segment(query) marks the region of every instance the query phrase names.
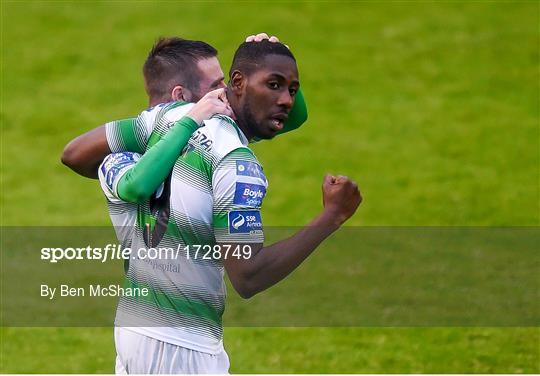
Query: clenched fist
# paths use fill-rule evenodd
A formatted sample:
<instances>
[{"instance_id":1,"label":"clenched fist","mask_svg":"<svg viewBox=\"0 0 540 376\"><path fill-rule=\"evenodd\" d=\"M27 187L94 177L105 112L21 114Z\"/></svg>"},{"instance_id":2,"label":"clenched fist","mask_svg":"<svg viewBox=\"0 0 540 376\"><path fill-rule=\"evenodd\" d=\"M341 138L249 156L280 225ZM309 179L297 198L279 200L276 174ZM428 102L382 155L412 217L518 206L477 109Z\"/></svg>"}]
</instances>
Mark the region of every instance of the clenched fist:
<instances>
[{"instance_id":1,"label":"clenched fist","mask_svg":"<svg viewBox=\"0 0 540 376\"><path fill-rule=\"evenodd\" d=\"M341 225L354 214L362 200L362 197L358 188L357 184L345 176L338 176L326 175L324 179L322 187L323 195L323 201L324 211L328 214L335 220L337 225Z\"/></svg>"}]
</instances>

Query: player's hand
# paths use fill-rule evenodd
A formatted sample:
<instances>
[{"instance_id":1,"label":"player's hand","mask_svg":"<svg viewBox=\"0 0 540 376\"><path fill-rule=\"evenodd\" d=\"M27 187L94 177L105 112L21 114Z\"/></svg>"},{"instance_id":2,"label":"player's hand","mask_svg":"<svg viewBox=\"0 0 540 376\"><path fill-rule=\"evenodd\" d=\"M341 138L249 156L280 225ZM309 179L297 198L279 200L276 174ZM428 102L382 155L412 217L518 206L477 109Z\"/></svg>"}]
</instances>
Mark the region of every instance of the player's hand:
<instances>
[{"instance_id":1,"label":"player's hand","mask_svg":"<svg viewBox=\"0 0 540 376\"><path fill-rule=\"evenodd\" d=\"M198 101L195 105L187 114L187 115L200 125L204 120L209 119L216 114L222 114L234 118L234 113L227 99L225 88L219 88L208 93Z\"/></svg>"},{"instance_id":2,"label":"player's hand","mask_svg":"<svg viewBox=\"0 0 540 376\"><path fill-rule=\"evenodd\" d=\"M260 33L256 35L251 35L247 37L245 41L248 42L260 42L263 40L267 40L270 42L276 43L280 43L280 40L275 36L270 36L270 37L265 33ZM286 44L285 47L289 48Z\"/></svg>"},{"instance_id":3,"label":"player's hand","mask_svg":"<svg viewBox=\"0 0 540 376\"><path fill-rule=\"evenodd\" d=\"M325 176L322 187L323 195L323 204L325 213L338 225L342 224L353 215L362 201L362 197L357 184L345 176L333 176L329 174Z\"/></svg>"}]
</instances>

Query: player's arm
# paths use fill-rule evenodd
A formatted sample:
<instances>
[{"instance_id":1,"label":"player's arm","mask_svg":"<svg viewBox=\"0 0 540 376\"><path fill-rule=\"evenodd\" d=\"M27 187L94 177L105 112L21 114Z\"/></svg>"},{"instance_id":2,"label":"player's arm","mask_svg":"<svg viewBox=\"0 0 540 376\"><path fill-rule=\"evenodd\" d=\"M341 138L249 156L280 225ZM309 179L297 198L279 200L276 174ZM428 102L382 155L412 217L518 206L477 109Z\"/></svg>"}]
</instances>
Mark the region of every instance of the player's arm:
<instances>
[{"instance_id":1,"label":"player's arm","mask_svg":"<svg viewBox=\"0 0 540 376\"><path fill-rule=\"evenodd\" d=\"M324 207L321 213L306 226L291 237L266 247L252 250L252 256L248 259L229 257L223 261L225 268L233 286L243 298L248 298L270 287L283 279L299 266L319 245L323 241L335 231L349 218L353 215L362 199L358 188L354 182L345 177L334 177L327 175L323 184L323 201Z\"/></svg>"},{"instance_id":2,"label":"player's arm","mask_svg":"<svg viewBox=\"0 0 540 376\"><path fill-rule=\"evenodd\" d=\"M237 149L222 161L214 173L213 179L214 209L214 228L217 242L223 244L225 249L230 245L248 246L251 250L251 256L247 259L222 254L223 263L235 290L244 298L248 298L282 280L302 263L316 248L319 244L342 225L356 210L361 201L360 193L356 184L347 178L327 176L323 184L323 210L313 221L291 237L266 247L262 247L263 239L260 206L266 192L266 180L256 160L250 159L250 154Z\"/></svg>"},{"instance_id":3,"label":"player's arm","mask_svg":"<svg viewBox=\"0 0 540 376\"><path fill-rule=\"evenodd\" d=\"M99 169L99 179L108 199L114 198L124 202L142 202L150 197L171 172L175 162L194 131L198 128L199 124L188 116L184 116L172 126L169 132L147 151L144 155L130 152L121 152L108 155L103 161Z\"/></svg>"},{"instance_id":4,"label":"player's arm","mask_svg":"<svg viewBox=\"0 0 540 376\"><path fill-rule=\"evenodd\" d=\"M194 131L199 127L198 123L189 117L185 116L174 124L168 133L153 146L119 179L116 190L120 199L127 202L141 202L147 199L152 195L171 172L175 162Z\"/></svg>"},{"instance_id":5,"label":"player's arm","mask_svg":"<svg viewBox=\"0 0 540 376\"><path fill-rule=\"evenodd\" d=\"M127 119L113 121L93 129L85 134L79 136L68 143L64 149L61 159L62 163L81 175L89 178L98 179L98 168L104 159L108 154L126 151L141 153L144 151L136 136L137 130L141 125L137 118L129 118Z\"/></svg>"},{"instance_id":6,"label":"player's arm","mask_svg":"<svg viewBox=\"0 0 540 376\"><path fill-rule=\"evenodd\" d=\"M97 178L98 167L105 156L111 153L106 137L105 125L102 125L74 139L67 144L64 149L61 158L62 163L67 166L80 175L90 178Z\"/></svg>"},{"instance_id":7,"label":"player's arm","mask_svg":"<svg viewBox=\"0 0 540 376\"><path fill-rule=\"evenodd\" d=\"M189 140L192 134L205 120L216 114L232 115L232 111L226 98L224 89L218 89L208 93L183 117L174 123L170 130L154 145L129 169L119 178L116 189L119 198L128 202L142 202L150 197L171 172L177 159Z\"/></svg>"}]
</instances>

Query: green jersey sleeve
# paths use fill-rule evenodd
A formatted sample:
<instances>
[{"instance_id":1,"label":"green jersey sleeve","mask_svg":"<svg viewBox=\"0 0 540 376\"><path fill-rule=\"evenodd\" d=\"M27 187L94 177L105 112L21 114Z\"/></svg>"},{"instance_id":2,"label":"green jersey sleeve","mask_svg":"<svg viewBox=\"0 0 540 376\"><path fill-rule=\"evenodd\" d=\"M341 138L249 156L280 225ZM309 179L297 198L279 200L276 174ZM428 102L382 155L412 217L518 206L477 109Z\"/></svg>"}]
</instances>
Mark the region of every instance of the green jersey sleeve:
<instances>
[{"instance_id":1,"label":"green jersey sleeve","mask_svg":"<svg viewBox=\"0 0 540 376\"><path fill-rule=\"evenodd\" d=\"M120 199L129 202L141 202L147 199L152 195L171 172L182 150L188 142L193 132L199 127L197 123L188 116L184 116L171 127L170 131L145 152L135 164L127 172L122 175L117 184L117 191Z\"/></svg>"},{"instance_id":2,"label":"green jersey sleeve","mask_svg":"<svg viewBox=\"0 0 540 376\"><path fill-rule=\"evenodd\" d=\"M142 154L147 149L149 137L152 132L158 116L166 109L170 106L170 103L163 103L142 111L136 118L129 118L111 122L106 124L106 134L109 147L112 153L127 151Z\"/></svg>"},{"instance_id":3,"label":"green jersey sleeve","mask_svg":"<svg viewBox=\"0 0 540 376\"><path fill-rule=\"evenodd\" d=\"M295 96L295 102L289 114L288 119L285 121L283 129L277 134L282 134L296 129L300 127L308 118L307 107L304 96L301 90L298 90Z\"/></svg>"},{"instance_id":4,"label":"green jersey sleeve","mask_svg":"<svg viewBox=\"0 0 540 376\"><path fill-rule=\"evenodd\" d=\"M126 151L138 153L144 153L144 130L141 128L142 124L138 118L128 118L126 119L112 121L106 124L106 134L109 147L112 153L116 153Z\"/></svg>"}]
</instances>

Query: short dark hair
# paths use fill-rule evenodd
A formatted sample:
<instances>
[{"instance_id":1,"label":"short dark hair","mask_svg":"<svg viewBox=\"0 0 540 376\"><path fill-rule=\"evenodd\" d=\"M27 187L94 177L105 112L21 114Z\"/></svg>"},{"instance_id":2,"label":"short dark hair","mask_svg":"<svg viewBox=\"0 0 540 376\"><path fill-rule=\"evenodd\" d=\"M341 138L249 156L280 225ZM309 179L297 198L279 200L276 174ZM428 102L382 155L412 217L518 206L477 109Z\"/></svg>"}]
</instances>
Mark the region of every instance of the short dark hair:
<instances>
[{"instance_id":1,"label":"short dark hair","mask_svg":"<svg viewBox=\"0 0 540 376\"><path fill-rule=\"evenodd\" d=\"M259 42L245 42L241 44L235 52L229 73L229 78L235 70L238 70L249 75L255 70L266 56L271 55L280 55L290 57L296 62L294 55L291 52L284 44L276 42L269 42L267 39Z\"/></svg>"},{"instance_id":2,"label":"short dark hair","mask_svg":"<svg viewBox=\"0 0 540 376\"><path fill-rule=\"evenodd\" d=\"M187 87L188 89L197 91L199 83L199 72L197 66L197 61L217 56L218 51L210 45L201 41L188 40L177 37L160 37L156 42L150 52L143 66L143 74L145 79L147 94L152 98L156 98L167 99L174 86L179 85Z\"/></svg>"}]
</instances>

